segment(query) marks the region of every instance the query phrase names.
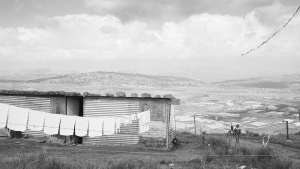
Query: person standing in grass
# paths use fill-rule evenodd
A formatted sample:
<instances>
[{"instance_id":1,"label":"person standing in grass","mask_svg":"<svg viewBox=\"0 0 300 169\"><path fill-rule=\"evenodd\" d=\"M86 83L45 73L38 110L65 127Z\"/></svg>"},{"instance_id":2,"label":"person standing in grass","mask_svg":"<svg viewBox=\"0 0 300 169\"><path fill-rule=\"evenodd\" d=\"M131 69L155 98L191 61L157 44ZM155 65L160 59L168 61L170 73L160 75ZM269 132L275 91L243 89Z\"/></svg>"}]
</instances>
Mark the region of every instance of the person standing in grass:
<instances>
[{"instance_id":1,"label":"person standing in grass","mask_svg":"<svg viewBox=\"0 0 300 169\"><path fill-rule=\"evenodd\" d=\"M234 137L234 127L231 122L231 125L229 133L229 143L231 146L231 143Z\"/></svg>"},{"instance_id":2,"label":"person standing in grass","mask_svg":"<svg viewBox=\"0 0 300 169\"><path fill-rule=\"evenodd\" d=\"M240 141L238 140L240 140L241 130L239 127L239 123L238 125L237 123L233 131L236 143L235 141L235 149L237 150L238 149L240 145Z\"/></svg>"}]
</instances>

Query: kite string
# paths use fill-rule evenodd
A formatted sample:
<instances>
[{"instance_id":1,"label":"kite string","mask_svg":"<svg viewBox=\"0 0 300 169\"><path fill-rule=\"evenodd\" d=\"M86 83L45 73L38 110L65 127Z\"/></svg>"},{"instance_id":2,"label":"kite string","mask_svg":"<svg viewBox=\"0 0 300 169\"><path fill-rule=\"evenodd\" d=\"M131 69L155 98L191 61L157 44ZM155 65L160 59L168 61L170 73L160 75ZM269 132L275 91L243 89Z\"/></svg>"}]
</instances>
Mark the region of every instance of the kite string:
<instances>
[{"instance_id":1,"label":"kite string","mask_svg":"<svg viewBox=\"0 0 300 169\"><path fill-rule=\"evenodd\" d=\"M264 45L272 39L286 27L296 16L300 10L300 5L299 5L295 12L291 15L291 16L281 27L265 40L260 43L257 47L249 49L248 51L241 54L241 56L247 55L248 54L258 49Z\"/></svg>"}]
</instances>

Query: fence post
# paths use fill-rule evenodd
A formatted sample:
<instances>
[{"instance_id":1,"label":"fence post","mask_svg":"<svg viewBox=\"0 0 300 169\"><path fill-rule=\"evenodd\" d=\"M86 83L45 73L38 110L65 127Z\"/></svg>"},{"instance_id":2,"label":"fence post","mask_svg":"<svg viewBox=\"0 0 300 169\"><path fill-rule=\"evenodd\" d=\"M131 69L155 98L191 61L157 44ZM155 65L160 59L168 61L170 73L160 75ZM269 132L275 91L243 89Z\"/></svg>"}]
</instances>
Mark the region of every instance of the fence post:
<instances>
[{"instance_id":1,"label":"fence post","mask_svg":"<svg viewBox=\"0 0 300 169\"><path fill-rule=\"evenodd\" d=\"M165 106L165 114L166 128L166 147L168 151L169 148L169 124L170 116L171 108L171 104L168 104L169 107Z\"/></svg>"},{"instance_id":2,"label":"fence post","mask_svg":"<svg viewBox=\"0 0 300 169\"><path fill-rule=\"evenodd\" d=\"M196 135L197 134L196 129L196 115L195 113L193 117L194 119L194 134Z\"/></svg>"},{"instance_id":3,"label":"fence post","mask_svg":"<svg viewBox=\"0 0 300 169\"><path fill-rule=\"evenodd\" d=\"M288 121L286 121L286 139L289 139L289 130Z\"/></svg>"}]
</instances>

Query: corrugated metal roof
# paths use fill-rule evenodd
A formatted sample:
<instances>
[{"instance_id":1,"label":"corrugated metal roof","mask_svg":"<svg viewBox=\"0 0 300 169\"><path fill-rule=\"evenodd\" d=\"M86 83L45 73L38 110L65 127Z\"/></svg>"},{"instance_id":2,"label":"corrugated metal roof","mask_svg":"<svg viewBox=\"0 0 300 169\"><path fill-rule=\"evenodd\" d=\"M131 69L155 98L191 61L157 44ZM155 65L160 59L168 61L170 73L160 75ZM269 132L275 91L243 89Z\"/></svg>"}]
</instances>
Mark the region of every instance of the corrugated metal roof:
<instances>
[{"instance_id":1,"label":"corrugated metal roof","mask_svg":"<svg viewBox=\"0 0 300 169\"><path fill-rule=\"evenodd\" d=\"M57 91L38 91L22 90L0 90L0 94L3 95L16 95L33 96L82 96L81 93L73 92Z\"/></svg>"},{"instance_id":2,"label":"corrugated metal roof","mask_svg":"<svg viewBox=\"0 0 300 169\"><path fill-rule=\"evenodd\" d=\"M63 97L67 96L72 97L84 97L105 98L109 98L128 99L134 99L138 100L142 99L149 100L162 100L171 101L173 105L174 104L179 104L179 102L180 100L169 94L159 97L157 95L153 97L150 94L146 95L144 94L138 95L134 93L134 96L132 93L130 96L122 95L118 94L118 91L115 95L113 94L96 94L87 92L81 93L76 92L56 91L48 91L20 90L0 90L0 95L5 95L24 96L59 96Z\"/></svg>"}]
</instances>

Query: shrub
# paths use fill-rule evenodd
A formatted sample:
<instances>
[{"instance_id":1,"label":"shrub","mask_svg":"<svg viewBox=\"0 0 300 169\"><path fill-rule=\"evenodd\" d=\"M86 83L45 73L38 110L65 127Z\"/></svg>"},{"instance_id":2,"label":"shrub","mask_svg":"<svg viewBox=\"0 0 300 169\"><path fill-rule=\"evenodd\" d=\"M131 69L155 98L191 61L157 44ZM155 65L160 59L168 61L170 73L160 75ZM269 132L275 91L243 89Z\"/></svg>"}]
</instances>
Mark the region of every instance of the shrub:
<instances>
[{"instance_id":1,"label":"shrub","mask_svg":"<svg viewBox=\"0 0 300 169\"><path fill-rule=\"evenodd\" d=\"M154 98L161 98L161 96L159 95L155 95Z\"/></svg>"},{"instance_id":2,"label":"shrub","mask_svg":"<svg viewBox=\"0 0 300 169\"><path fill-rule=\"evenodd\" d=\"M164 98L175 99L175 97L171 94L167 94L162 97Z\"/></svg>"},{"instance_id":3,"label":"shrub","mask_svg":"<svg viewBox=\"0 0 300 169\"><path fill-rule=\"evenodd\" d=\"M251 155L252 153L252 152L249 148L245 147L240 147L239 152L243 155Z\"/></svg>"},{"instance_id":4,"label":"shrub","mask_svg":"<svg viewBox=\"0 0 300 169\"><path fill-rule=\"evenodd\" d=\"M138 97L138 94L136 93L131 93L131 97Z\"/></svg>"},{"instance_id":5,"label":"shrub","mask_svg":"<svg viewBox=\"0 0 300 169\"><path fill-rule=\"evenodd\" d=\"M117 92L116 91L116 96L119 97L126 97L126 93L121 91Z\"/></svg>"},{"instance_id":6,"label":"shrub","mask_svg":"<svg viewBox=\"0 0 300 169\"><path fill-rule=\"evenodd\" d=\"M151 94L147 93L143 93L142 92L141 97L148 98L152 97L151 96Z\"/></svg>"},{"instance_id":7,"label":"shrub","mask_svg":"<svg viewBox=\"0 0 300 169\"><path fill-rule=\"evenodd\" d=\"M289 161L285 161L278 159L273 159L267 162L262 162L258 163L257 168L260 169L291 169L292 167L292 163Z\"/></svg>"},{"instance_id":8,"label":"shrub","mask_svg":"<svg viewBox=\"0 0 300 169\"><path fill-rule=\"evenodd\" d=\"M268 161L274 158L275 158L275 154L273 150L271 148L267 147L266 148L262 147L263 148L260 148L256 150L255 149L255 154L258 155L257 158L258 161Z\"/></svg>"},{"instance_id":9,"label":"shrub","mask_svg":"<svg viewBox=\"0 0 300 169\"><path fill-rule=\"evenodd\" d=\"M100 169L100 167L91 163L76 161L63 161L59 159L53 158L48 157L47 154L42 153L40 154L21 154L19 155L15 158L5 161L0 161L0 168L7 169ZM159 167L159 163L157 163L150 161L144 160L146 161L140 160L123 160L119 161L111 161L103 168L108 169L158 169Z\"/></svg>"},{"instance_id":10,"label":"shrub","mask_svg":"<svg viewBox=\"0 0 300 169\"><path fill-rule=\"evenodd\" d=\"M16 158L6 161L0 161L0 164L1 168L8 169L98 169L95 165L87 163L80 163L64 162L58 159L54 158L50 158L45 154L43 153L39 153L41 154L18 154Z\"/></svg>"},{"instance_id":11,"label":"shrub","mask_svg":"<svg viewBox=\"0 0 300 169\"><path fill-rule=\"evenodd\" d=\"M246 132L246 136L253 137L259 137L260 136L259 133L252 132L247 130Z\"/></svg>"},{"instance_id":12,"label":"shrub","mask_svg":"<svg viewBox=\"0 0 300 169\"><path fill-rule=\"evenodd\" d=\"M230 146L226 140L222 138L211 137L207 139L207 143L211 146L212 150L214 150L215 153L219 155L225 155L229 154L229 152Z\"/></svg>"},{"instance_id":13,"label":"shrub","mask_svg":"<svg viewBox=\"0 0 300 169\"><path fill-rule=\"evenodd\" d=\"M129 160L127 161L122 161L116 162L110 161L108 164L107 169L157 169L159 168L158 164L150 161L145 161L147 162L140 160Z\"/></svg>"},{"instance_id":14,"label":"shrub","mask_svg":"<svg viewBox=\"0 0 300 169\"><path fill-rule=\"evenodd\" d=\"M294 134L295 135L300 135L300 131L299 131Z\"/></svg>"},{"instance_id":15,"label":"shrub","mask_svg":"<svg viewBox=\"0 0 300 169\"><path fill-rule=\"evenodd\" d=\"M240 150L241 154L244 155L256 155L258 156L249 157L242 159L244 160L238 159L237 158L233 161L241 162L241 161L249 166L251 166L258 169L289 169L292 167L292 163L289 161L281 160L275 155L274 151L270 148L264 148L264 147L256 149L252 151L248 148L244 147L241 147Z\"/></svg>"},{"instance_id":16,"label":"shrub","mask_svg":"<svg viewBox=\"0 0 300 169\"><path fill-rule=\"evenodd\" d=\"M106 93L105 96L114 97L114 94L112 93Z\"/></svg>"}]
</instances>

